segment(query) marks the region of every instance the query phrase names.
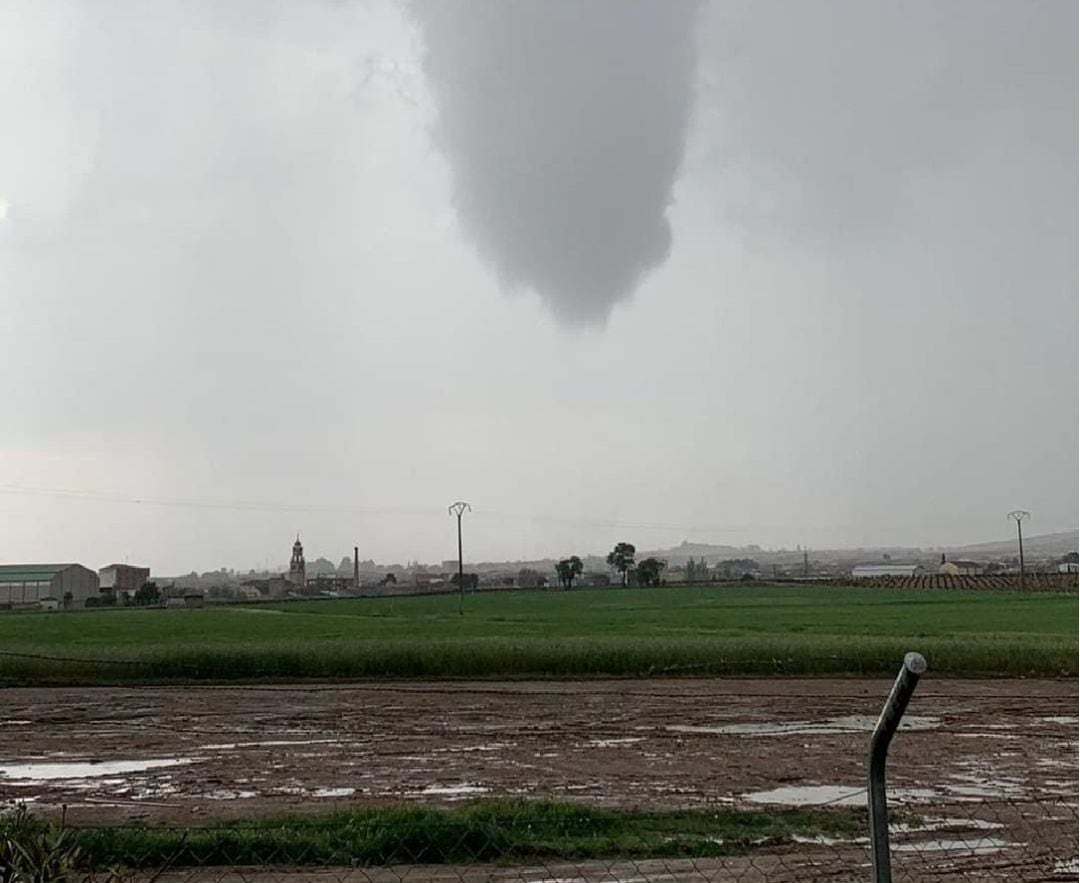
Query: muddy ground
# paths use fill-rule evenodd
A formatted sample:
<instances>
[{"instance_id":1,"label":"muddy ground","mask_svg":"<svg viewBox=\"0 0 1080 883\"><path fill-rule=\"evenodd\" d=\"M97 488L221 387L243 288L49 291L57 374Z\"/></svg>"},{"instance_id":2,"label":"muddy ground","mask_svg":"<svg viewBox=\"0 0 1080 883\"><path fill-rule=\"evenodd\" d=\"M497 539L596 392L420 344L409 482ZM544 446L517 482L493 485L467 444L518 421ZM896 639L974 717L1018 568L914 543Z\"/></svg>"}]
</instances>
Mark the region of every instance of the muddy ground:
<instances>
[{"instance_id":1,"label":"muddy ground","mask_svg":"<svg viewBox=\"0 0 1080 883\"><path fill-rule=\"evenodd\" d=\"M862 802L848 793L862 788L869 733L890 683L882 680L682 680L437 684L387 684L150 688L10 689L0 692L0 801L29 800L42 806L65 804L79 821L184 820L245 816L276 811L409 800L439 805L478 795L524 795L610 806L696 807L740 803ZM972 802L982 798L1030 798L1077 803L1077 683L1033 680L960 681L926 679L918 690L890 755L890 783L902 801Z\"/></svg>"},{"instance_id":2,"label":"muddy ground","mask_svg":"<svg viewBox=\"0 0 1080 883\"><path fill-rule=\"evenodd\" d=\"M642 680L145 688L10 689L0 692L0 804L26 801L47 815L66 805L67 820L82 824L167 822L194 825L227 818L411 801L442 806L477 796L523 796L625 807L864 805L865 759L871 730L890 681L854 679ZM913 835L916 849L945 850L981 842L985 854L1016 843L1067 858L1075 854L1077 806L1077 682L1026 680L964 681L927 678L920 686L889 756L893 802L931 820L930 830Z\"/></svg>"}]
</instances>

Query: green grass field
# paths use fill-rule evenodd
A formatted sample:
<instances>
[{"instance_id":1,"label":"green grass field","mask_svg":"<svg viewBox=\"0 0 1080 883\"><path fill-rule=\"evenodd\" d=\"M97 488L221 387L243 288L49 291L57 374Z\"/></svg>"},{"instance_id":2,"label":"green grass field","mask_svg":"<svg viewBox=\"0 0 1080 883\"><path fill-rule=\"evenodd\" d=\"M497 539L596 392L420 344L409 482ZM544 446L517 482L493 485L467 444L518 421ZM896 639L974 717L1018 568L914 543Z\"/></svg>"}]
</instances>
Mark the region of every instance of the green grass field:
<instances>
[{"instance_id":1,"label":"green grass field","mask_svg":"<svg viewBox=\"0 0 1080 883\"><path fill-rule=\"evenodd\" d=\"M892 673L907 649L924 652L934 673L962 675L1074 675L1077 670L1077 596L1064 595L892 590L821 586L761 585L711 587L479 593L466 596L465 615L459 617L457 596L374 598L185 610L114 610L0 615L0 677L6 683L114 683L130 681L388 677L491 677L689 674L765 674Z\"/></svg>"}]
</instances>

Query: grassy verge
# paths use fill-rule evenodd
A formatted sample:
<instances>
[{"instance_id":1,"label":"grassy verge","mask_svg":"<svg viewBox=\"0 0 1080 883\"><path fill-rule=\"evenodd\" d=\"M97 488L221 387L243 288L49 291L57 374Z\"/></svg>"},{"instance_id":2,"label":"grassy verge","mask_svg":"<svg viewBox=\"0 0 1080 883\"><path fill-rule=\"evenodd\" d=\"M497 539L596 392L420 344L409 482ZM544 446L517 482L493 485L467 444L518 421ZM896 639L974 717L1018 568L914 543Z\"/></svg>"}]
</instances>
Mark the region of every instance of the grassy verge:
<instances>
[{"instance_id":1,"label":"grassy verge","mask_svg":"<svg viewBox=\"0 0 1080 883\"><path fill-rule=\"evenodd\" d=\"M199 829L135 828L74 829L83 860L94 867L172 867L278 864L319 865L375 865L492 862L514 863L542 860L632 859L734 855L793 842L793 836L850 838L864 833L863 812L841 809L808 811L746 812L733 810L662 812L608 811L554 803L484 801L449 810L414 808L367 809L314 816L280 817L258 821L232 822Z\"/></svg>"}]
</instances>

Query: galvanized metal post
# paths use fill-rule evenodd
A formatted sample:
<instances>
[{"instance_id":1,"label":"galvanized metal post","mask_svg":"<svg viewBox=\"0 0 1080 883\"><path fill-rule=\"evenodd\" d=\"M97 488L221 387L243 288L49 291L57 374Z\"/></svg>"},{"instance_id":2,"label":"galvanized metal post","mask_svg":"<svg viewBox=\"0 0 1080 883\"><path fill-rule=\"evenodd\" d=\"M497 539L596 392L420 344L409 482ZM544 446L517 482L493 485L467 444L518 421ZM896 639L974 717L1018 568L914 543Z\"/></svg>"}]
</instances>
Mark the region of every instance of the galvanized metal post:
<instances>
[{"instance_id":1,"label":"galvanized metal post","mask_svg":"<svg viewBox=\"0 0 1080 883\"><path fill-rule=\"evenodd\" d=\"M875 883L892 883L889 845L888 814L886 795L886 763L888 747L920 678L928 667L923 655L910 651L904 658L902 666L875 727L871 741L869 757L869 789L868 800L872 858Z\"/></svg>"}]
</instances>

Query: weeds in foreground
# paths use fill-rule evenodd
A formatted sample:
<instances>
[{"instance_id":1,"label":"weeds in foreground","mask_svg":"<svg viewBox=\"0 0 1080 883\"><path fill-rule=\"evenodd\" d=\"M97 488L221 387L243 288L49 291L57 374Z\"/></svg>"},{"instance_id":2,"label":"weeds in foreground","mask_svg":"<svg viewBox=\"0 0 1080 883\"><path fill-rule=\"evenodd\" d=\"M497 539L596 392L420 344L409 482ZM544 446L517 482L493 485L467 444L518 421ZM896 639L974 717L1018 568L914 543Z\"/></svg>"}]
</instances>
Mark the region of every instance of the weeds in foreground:
<instances>
[{"instance_id":1,"label":"weeds in foreground","mask_svg":"<svg viewBox=\"0 0 1080 883\"><path fill-rule=\"evenodd\" d=\"M0 883L72 883L90 880L119 882L123 877L118 868L135 869L143 875L168 869L234 866L386 866L402 864L506 864L568 860L639 859L738 855L790 845L805 837L855 838L865 827L864 812L847 809L748 811L725 808L689 811L609 810L540 801L484 800L449 809L409 806L369 808L314 815L283 816L220 823L197 828L137 827L65 828L33 819L24 809L0 820L10 846L10 872Z\"/></svg>"},{"instance_id":2,"label":"weeds in foreground","mask_svg":"<svg viewBox=\"0 0 1080 883\"><path fill-rule=\"evenodd\" d=\"M76 868L80 861L81 853L74 830L62 827L57 827L36 818L22 805L13 812L0 818L0 883L64 883L78 879Z\"/></svg>"}]
</instances>

